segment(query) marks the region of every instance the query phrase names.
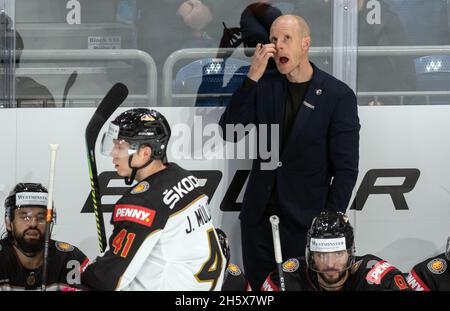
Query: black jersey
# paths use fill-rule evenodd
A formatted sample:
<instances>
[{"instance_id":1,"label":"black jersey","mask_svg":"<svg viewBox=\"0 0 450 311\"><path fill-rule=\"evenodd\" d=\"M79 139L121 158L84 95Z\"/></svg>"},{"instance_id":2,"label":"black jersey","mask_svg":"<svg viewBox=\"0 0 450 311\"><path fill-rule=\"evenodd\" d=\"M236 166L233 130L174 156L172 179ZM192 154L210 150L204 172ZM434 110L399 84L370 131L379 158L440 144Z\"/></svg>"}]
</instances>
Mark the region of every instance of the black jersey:
<instances>
[{"instance_id":1,"label":"black jersey","mask_svg":"<svg viewBox=\"0 0 450 311\"><path fill-rule=\"evenodd\" d=\"M87 256L77 248L67 243L51 240L49 244L48 261L47 290L64 290L68 288L80 286L80 278L81 272L88 263ZM41 290L42 267L34 270L27 269L22 266L9 239L0 240L0 290Z\"/></svg>"},{"instance_id":2,"label":"black jersey","mask_svg":"<svg viewBox=\"0 0 450 311\"><path fill-rule=\"evenodd\" d=\"M384 260L372 255L367 255L355 258L355 262L350 269L349 277L344 284L342 290L345 291L370 291L391 290L395 291L400 290L408 290L409 288L401 272L393 266ZM323 290L319 285L317 277L317 273L307 268L305 257L300 258L293 258L288 260L283 264L284 278L286 290L291 291L314 291ZM268 276L261 289L263 291L279 291L279 281L278 272L274 271Z\"/></svg>"},{"instance_id":3,"label":"black jersey","mask_svg":"<svg viewBox=\"0 0 450 311\"><path fill-rule=\"evenodd\" d=\"M251 288L249 283L245 276L245 275L237 265L230 263L229 263L226 271L224 281L222 287L222 291L251 291Z\"/></svg>"},{"instance_id":4,"label":"black jersey","mask_svg":"<svg viewBox=\"0 0 450 311\"><path fill-rule=\"evenodd\" d=\"M446 258L444 253L439 255L428 259L414 266L407 277L407 281L412 290L419 291L450 291L450 273L448 266L450 263Z\"/></svg>"},{"instance_id":5,"label":"black jersey","mask_svg":"<svg viewBox=\"0 0 450 311\"><path fill-rule=\"evenodd\" d=\"M170 162L166 168L150 176L133 187L116 203L112 216L113 232L109 240L109 248L103 256L97 258L82 274L82 284L90 288L100 290L221 290L226 262L219 245L217 235L212 223L207 196L202 193L198 180L189 172Z\"/></svg>"}]
</instances>

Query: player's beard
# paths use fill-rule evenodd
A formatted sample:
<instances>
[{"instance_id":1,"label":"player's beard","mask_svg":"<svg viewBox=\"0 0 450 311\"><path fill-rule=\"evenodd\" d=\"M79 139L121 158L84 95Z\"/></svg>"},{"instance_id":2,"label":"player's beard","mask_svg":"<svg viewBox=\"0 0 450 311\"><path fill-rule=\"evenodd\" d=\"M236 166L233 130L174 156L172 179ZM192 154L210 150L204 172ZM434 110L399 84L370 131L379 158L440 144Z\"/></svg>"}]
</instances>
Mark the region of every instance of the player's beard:
<instances>
[{"instance_id":1,"label":"player's beard","mask_svg":"<svg viewBox=\"0 0 450 311\"><path fill-rule=\"evenodd\" d=\"M44 235L37 229L27 229L21 234L16 233L18 232L14 232L14 239L17 247L25 254L31 254L33 255L43 249L44 243ZM39 236L38 239L28 239L25 237L26 233L31 230L35 230L39 232Z\"/></svg>"},{"instance_id":2,"label":"player's beard","mask_svg":"<svg viewBox=\"0 0 450 311\"><path fill-rule=\"evenodd\" d=\"M345 271L340 271L337 276L338 277L331 278L327 277L325 273L319 273L320 277L319 283L324 287L330 289L332 289L338 287L342 287L342 286L345 281L347 277L347 270L343 270Z\"/></svg>"}]
</instances>

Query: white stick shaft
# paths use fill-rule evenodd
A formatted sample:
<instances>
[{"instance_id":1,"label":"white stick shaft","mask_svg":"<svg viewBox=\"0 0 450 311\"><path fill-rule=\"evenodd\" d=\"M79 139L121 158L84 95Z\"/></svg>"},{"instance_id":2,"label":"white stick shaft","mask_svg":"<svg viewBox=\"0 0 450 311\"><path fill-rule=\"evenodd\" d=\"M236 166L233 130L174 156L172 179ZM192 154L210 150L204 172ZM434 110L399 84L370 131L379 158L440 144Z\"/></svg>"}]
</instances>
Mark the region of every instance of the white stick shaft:
<instances>
[{"instance_id":1,"label":"white stick shaft","mask_svg":"<svg viewBox=\"0 0 450 311\"><path fill-rule=\"evenodd\" d=\"M54 189L53 191L54 185L55 167L56 159L56 155L59 145L57 144L50 144L51 155L50 170L49 176L48 191L48 195L47 210L52 210L53 206L53 195Z\"/></svg>"},{"instance_id":2,"label":"white stick shaft","mask_svg":"<svg viewBox=\"0 0 450 311\"><path fill-rule=\"evenodd\" d=\"M272 231L274 246L275 257L276 263L282 263L282 255L280 238L279 233L279 225L278 227L279 222L279 218L275 215L274 215L270 217L270 221L272 226Z\"/></svg>"},{"instance_id":3,"label":"white stick shaft","mask_svg":"<svg viewBox=\"0 0 450 311\"><path fill-rule=\"evenodd\" d=\"M46 291L47 274L48 266L48 253L50 237L50 231L52 218L53 200L53 194L54 190L53 190L55 170L56 154L57 150L59 146L58 144L50 144L51 156L50 171L49 175L48 192L47 212L46 219L46 227L44 247L44 255L42 271L42 279L41 290Z\"/></svg>"}]
</instances>

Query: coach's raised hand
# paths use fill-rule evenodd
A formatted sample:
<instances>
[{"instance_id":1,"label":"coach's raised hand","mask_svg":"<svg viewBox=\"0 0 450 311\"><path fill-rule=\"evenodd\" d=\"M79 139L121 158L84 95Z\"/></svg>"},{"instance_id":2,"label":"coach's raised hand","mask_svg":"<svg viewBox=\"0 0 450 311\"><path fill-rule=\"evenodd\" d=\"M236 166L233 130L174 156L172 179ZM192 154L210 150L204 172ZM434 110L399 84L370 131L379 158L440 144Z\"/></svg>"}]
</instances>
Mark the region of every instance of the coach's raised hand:
<instances>
[{"instance_id":1,"label":"coach's raised hand","mask_svg":"<svg viewBox=\"0 0 450 311\"><path fill-rule=\"evenodd\" d=\"M264 45L260 43L255 47L255 52L252 59L252 63L249 72L247 76L252 80L256 82L262 77L267 66L269 58L273 58L276 53L276 49L274 44L268 44Z\"/></svg>"}]
</instances>

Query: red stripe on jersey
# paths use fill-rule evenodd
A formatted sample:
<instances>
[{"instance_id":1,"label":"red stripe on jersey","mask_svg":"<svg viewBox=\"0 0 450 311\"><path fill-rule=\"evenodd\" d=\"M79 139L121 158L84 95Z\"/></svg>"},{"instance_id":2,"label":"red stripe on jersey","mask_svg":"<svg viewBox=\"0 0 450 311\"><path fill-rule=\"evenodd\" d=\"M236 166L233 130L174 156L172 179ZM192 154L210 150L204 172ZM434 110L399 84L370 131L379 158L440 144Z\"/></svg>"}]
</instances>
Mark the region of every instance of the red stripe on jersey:
<instances>
[{"instance_id":1,"label":"red stripe on jersey","mask_svg":"<svg viewBox=\"0 0 450 311\"><path fill-rule=\"evenodd\" d=\"M113 220L114 222L123 221L128 221L133 222L149 227L151 227L155 217L156 211L142 206L125 204L116 204L114 211Z\"/></svg>"},{"instance_id":2,"label":"red stripe on jersey","mask_svg":"<svg viewBox=\"0 0 450 311\"><path fill-rule=\"evenodd\" d=\"M278 286L274 284L274 283L271 278L272 274L272 272L266 279L262 286L261 287L261 291L280 291Z\"/></svg>"},{"instance_id":3,"label":"red stripe on jersey","mask_svg":"<svg viewBox=\"0 0 450 311\"><path fill-rule=\"evenodd\" d=\"M416 291L430 291L430 290L425 284L422 280L416 273L414 269L412 269L407 278L407 281L410 288Z\"/></svg>"},{"instance_id":4,"label":"red stripe on jersey","mask_svg":"<svg viewBox=\"0 0 450 311\"><path fill-rule=\"evenodd\" d=\"M372 267L372 269L367 273L366 280L371 283L376 284L380 284L384 276L390 271L396 268L384 260L383 260L381 261L380 261Z\"/></svg>"},{"instance_id":5,"label":"red stripe on jersey","mask_svg":"<svg viewBox=\"0 0 450 311\"><path fill-rule=\"evenodd\" d=\"M252 291L252 289L250 284L247 280L247 285L245 291Z\"/></svg>"},{"instance_id":6,"label":"red stripe on jersey","mask_svg":"<svg viewBox=\"0 0 450 311\"><path fill-rule=\"evenodd\" d=\"M80 267L80 272L84 272L85 269L89 262L89 260L87 257L83 262Z\"/></svg>"}]
</instances>

